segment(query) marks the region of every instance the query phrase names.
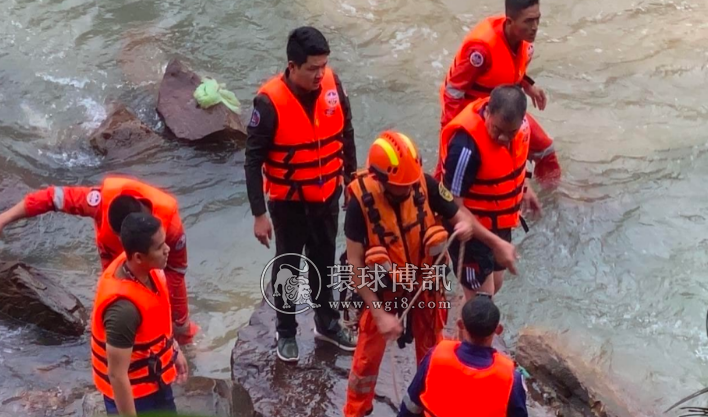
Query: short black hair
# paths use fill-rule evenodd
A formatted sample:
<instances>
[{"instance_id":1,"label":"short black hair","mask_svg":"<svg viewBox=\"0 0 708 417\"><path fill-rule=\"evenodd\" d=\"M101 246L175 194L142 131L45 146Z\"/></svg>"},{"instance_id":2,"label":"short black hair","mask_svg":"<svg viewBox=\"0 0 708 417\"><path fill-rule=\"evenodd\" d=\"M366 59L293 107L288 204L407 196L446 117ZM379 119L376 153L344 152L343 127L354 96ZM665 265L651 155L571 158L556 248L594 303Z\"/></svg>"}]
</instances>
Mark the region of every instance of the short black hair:
<instances>
[{"instance_id":1,"label":"short black hair","mask_svg":"<svg viewBox=\"0 0 708 417\"><path fill-rule=\"evenodd\" d=\"M153 237L159 230L162 224L157 218L150 214L140 212L127 215L121 227L120 234L120 240L128 258L136 253L147 254L153 243Z\"/></svg>"},{"instance_id":2,"label":"short black hair","mask_svg":"<svg viewBox=\"0 0 708 417\"><path fill-rule=\"evenodd\" d=\"M139 200L131 196L121 195L111 201L108 212L108 221L111 228L115 233L119 234L121 231L122 224L124 220L129 214L143 211L143 207Z\"/></svg>"},{"instance_id":3,"label":"short black hair","mask_svg":"<svg viewBox=\"0 0 708 417\"><path fill-rule=\"evenodd\" d=\"M488 110L492 115L500 114L503 119L507 122L517 122L523 119L526 113L527 107L527 99L522 89L516 85L503 85L497 87L492 90L488 104Z\"/></svg>"},{"instance_id":4,"label":"short black hair","mask_svg":"<svg viewBox=\"0 0 708 417\"><path fill-rule=\"evenodd\" d=\"M539 0L505 0L505 15L514 19L519 16L519 14L528 8L539 4Z\"/></svg>"},{"instance_id":5,"label":"short black hair","mask_svg":"<svg viewBox=\"0 0 708 417\"><path fill-rule=\"evenodd\" d=\"M298 67L307 62L309 56L330 55L330 50L329 45L324 35L316 28L308 26L304 26L293 30L289 35L286 49L288 61L294 62Z\"/></svg>"},{"instance_id":6,"label":"short black hair","mask_svg":"<svg viewBox=\"0 0 708 417\"><path fill-rule=\"evenodd\" d=\"M500 312L498 308L491 299L490 297L483 295L477 295L464 304L461 315L465 328L473 339L484 339L493 335L500 321Z\"/></svg>"}]
</instances>

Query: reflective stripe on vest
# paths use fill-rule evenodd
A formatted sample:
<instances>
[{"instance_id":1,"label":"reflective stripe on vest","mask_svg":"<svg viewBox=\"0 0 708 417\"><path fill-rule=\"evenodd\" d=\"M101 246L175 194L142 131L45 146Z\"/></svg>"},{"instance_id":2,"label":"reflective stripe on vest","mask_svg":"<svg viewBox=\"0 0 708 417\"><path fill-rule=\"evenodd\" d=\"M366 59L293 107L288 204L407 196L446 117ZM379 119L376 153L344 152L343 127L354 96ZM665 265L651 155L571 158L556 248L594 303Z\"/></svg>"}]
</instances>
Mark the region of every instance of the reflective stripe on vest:
<instances>
[{"instance_id":1,"label":"reflective stripe on vest","mask_svg":"<svg viewBox=\"0 0 708 417\"><path fill-rule=\"evenodd\" d=\"M409 198L398 206L400 218L385 196L383 186L369 173L357 173L354 180L350 183L347 192L359 202L366 221L367 233L367 249L374 246L382 246L386 248L392 262L399 268L404 268L408 262L420 268L424 266L424 234L428 227L436 224L436 220L428 203L428 192L424 175L422 175L419 181L414 185Z\"/></svg>"},{"instance_id":2,"label":"reflective stripe on vest","mask_svg":"<svg viewBox=\"0 0 708 417\"><path fill-rule=\"evenodd\" d=\"M514 228L519 225L519 217L526 174L526 161L528 156L530 130L526 120L508 147L499 145L489 137L486 126L481 114L490 99L486 98L471 103L442 130L440 146L440 159L445 162L449 143L457 130L464 129L474 139L481 162L477 175L470 189L463 192L464 204L480 221L485 227L491 230Z\"/></svg>"},{"instance_id":3,"label":"reflective stripe on vest","mask_svg":"<svg viewBox=\"0 0 708 417\"><path fill-rule=\"evenodd\" d=\"M175 352L173 348L172 325L168 291L164 274L161 270L154 270L150 272L157 292L152 291L142 284L129 279L119 279L115 277L116 271L127 259L123 252L107 268L99 281L92 315L91 350L94 383L99 391L110 398L114 398L112 386L110 385L106 347L106 332L103 322L103 316L107 307L119 299L126 299L132 302L139 311L142 321L136 332L128 374L134 398L141 398L157 392L161 386L172 383L176 377L176 369L174 363Z\"/></svg>"},{"instance_id":4,"label":"reflective stripe on vest","mask_svg":"<svg viewBox=\"0 0 708 417\"><path fill-rule=\"evenodd\" d=\"M465 409L467 414L477 417L506 417L508 404L513 386L514 374L514 362L503 354L494 352L492 365L485 369L477 369L467 366L461 362L455 353L461 342L444 340L434 348L425 380L425 388L420 398L424 411L424 415L430 417L445 417L460 416L460 409Z\"/></svg>"},{"instance_id":5,"label":"reflective stripe on vest","mask_svg":"<svg viewBox=\"0 0 708 417\"><path fill-rule=\"evenodd\" d=\"M523 40L519 48L518 54L512 53L505 36L504 29L505 16L493 16L485 19L472 29L464 39L461 46L458 50L441 89L441 94L448 90L448 81L452 73L456 72L456 67L463 62L467 65L470 59L470 51L474 44L481 44L485 45L490 54L487 71L479 77L467 91L461 92L452 88L452 97L457 99L462 94L470 102L476 99L488 97L494 87L504 84L519 84L522 80L533 54L533 45Z\"/></svg>"},{"instance_id":6,"label":"reflective stripe on vest","mask_svg":"<svg viewBox=\"0 0 708 417\"><path fill-rule=\"evenodd\" d=\"M109 223L108 214L110 205L115 198L121 195L129 195L139 199L147 199L152 205L152 214L162 222L163 226L167 232L174 216L179 214L177 200L168 194L156 188L133 179L118 177L109 177L104 180L101 190L101 207L100 220L96 222L96 239L100 254L105 266L123 251L118 234L114 232Z\"/></svg>"},{"instance_id":7,"label":"reflective stripe on vest","mask_svg":"<svg viewBox=\"0 0 708 417\"><path fill-rule=\"evenodd\" d=\"M332 195L342 180L343 167L342 136L344 125L344 115L333 72L327 67L321 86L321 91L315 103L313 123L303 107L280 75L272 79L262 86L258 93L267 95L275 108L278 121L274 139L264 164L265 189L270 200L293 200L313 202L324 202Z\"/></svg>"}]
</instances>

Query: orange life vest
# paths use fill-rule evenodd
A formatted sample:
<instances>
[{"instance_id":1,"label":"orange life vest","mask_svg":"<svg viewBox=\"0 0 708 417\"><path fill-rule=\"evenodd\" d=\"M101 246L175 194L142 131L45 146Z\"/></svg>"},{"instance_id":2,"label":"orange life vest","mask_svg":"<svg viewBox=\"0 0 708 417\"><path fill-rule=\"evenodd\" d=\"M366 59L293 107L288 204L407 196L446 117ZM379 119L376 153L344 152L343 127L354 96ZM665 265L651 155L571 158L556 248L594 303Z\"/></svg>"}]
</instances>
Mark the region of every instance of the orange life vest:
<instances>
[{"instance_id":1,"label":"orange life vest","mask_svg":"<svg viewBox=\"0 0 708 417\"><path fill-rule=\"evenodd\" d=\"M466 62L472 59L469 53L471 46L481 44L485 45L490 53L488 68L464 94L465 99L470 102L476 99L487 97L495 87L504 84L519 84L522 80L533 54L533 44L522 41L517 55L511 51L504 32L505 16L495 16L484 19L468 33L457 53L441 90L442 95L448 85L448 80L451 74L455 71L455 67L462 62Z\"/></svg>"},{"instance_id":2,"label":"orange life vest","mask_svg":"<svg viewBox=\"0 0 708 417\"><path fill-rule=\"evenodd\" d=\"M374 246L383 246L387 251L392 263L398 268L404 268L408 263L420 268L424 267L425 261L432 265L432 260L425 260L424 236L428 228L436 224L436 220L428 203L428 192L424 175L414 184L409 198L400 204L398 212L391 205L385 195L383 185L368 172L357 172L353 181L349 185L347 192L359 202L366 220L368 239L367 249ZM394 273L394 278L403 278Z\"/></svg>"},{"instance_id":3,"label":"orange life vest","mask_svg":"<svg viewBox=\"0 0 708 417\"><path fill-rule=\"evenodd\" d=\"M129 195L139 199L149 200L152 205L152 214L162 222L163 227L167 230L174 216L178 216L178 204L176 199L170 195L156 188L133 179L117 177L109 177L104 180L101 190L101 208L100 219L96 224L96 241L104 268L117 256L124 251L118 234L114 232L109 223L108 214L110 205L115 198L121 195Z\"/></svg>"},{"instance_id":4,"label":"orange life vest","mask_svg":"<svg viewBox=\"0 0 708 417\"><path fill-rule=\"evenodd\" d=\"M321 92L315 103L313 124L298 100L280 75L272 79L262 86L257 93L267 95L275 108L278 121L274 139L264 164L265 190L271 200L291 200L311 202L324 202L332 195L341 183L343 178L342 137L344 126L344 114L332 70L327 67L321 86Z\"/></svg>"},{"instance_id":5,"label":"orange life vest","mask_svg":"<svg viewBox=\"0 0 708 417\"><path fill-rule=\"evenodd\" d=\"M174 363L175 352L173 346L172 324L168 291L163 270L152 270L151 274L157 293L153 292L141 283L128 279L119 279L115 277L116 271L126 261L126 256L123 252L107 268L99 281L92 315L91 348L94 384L101 393L113 399L113 390L108 377L108 366L106 348L106 331L103 324L103 316L106 308L119 299L126 299L132 302L139 311L142 321L136 333L128 374L134 398L141 398L157 392L162 384L170 384L176 379L176 369Z\"/></svg>"},{"instance_id":6,"label":"orange life vest","mask_svg":"<svg viewBox=\"0 0 708 417\"><path fill-rule=\"evenodd\" d=\"M444 162L447 156L448 145L457 130L463 129L474 139L481 161L478 173L471 188L462 195L465 206L472 212L487 229L492 230L514 228L519 225L524 184L526 177L526 162L529 150L529 128L526 118L517 134L512 140L509 147L501 146L489 137L482 113L490 98L486 98L471 103L442 130L440 145L440 160Z\"/></svg>"},{"instance_id":7,"label":"orange life vest","mask_svg":"<svg viewBox=\"0 0 708 417\"><path fill-rule=\"evenodd\" d=\"M449 340L443 340L434 348L425 381L424 390L420 397L425 417L448 417L464 415L473 415L477 417L505 417L513 385L515 363L505 355L495 352L492 365L485 369L477 369L467 366L460 361L455 352L461 342Z\"/></svg>"}]
</instances>

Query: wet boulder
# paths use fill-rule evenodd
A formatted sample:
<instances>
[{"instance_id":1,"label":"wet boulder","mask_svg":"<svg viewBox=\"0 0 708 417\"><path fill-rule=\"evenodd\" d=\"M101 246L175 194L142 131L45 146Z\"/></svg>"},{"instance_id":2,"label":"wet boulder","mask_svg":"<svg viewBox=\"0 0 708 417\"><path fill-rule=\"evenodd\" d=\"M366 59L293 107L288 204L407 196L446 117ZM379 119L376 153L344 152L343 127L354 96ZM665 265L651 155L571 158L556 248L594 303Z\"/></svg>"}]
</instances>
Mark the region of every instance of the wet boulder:
<instances>
[{"instance_id":1,"label":"wet boulder","mask_svg":"<svg viewBox=\"0 0 708 417\"><path fill-rule=\"evenodd\" d=\"M246 135L245 130L239 116L222 103L217 104L205 109L199 107L193 96L194 92L201 82L201 77L192 71L176 58L169 62L159 89L157 110L170 133L178 139L190 141L227 141L244 142Z\"/></svg>"},{"instance_id":2,"label":"wet boulder","mask_svg":"<svg viewBox=\"0 0 708 417\"><path fill-rule=\"evenodd\" d=\"M190 377L185 385L173 384L173 391L176 405L179 415L188 416L222 417L239 416L234 404L232 391L233 385L232 381L199 377ZM84 396L81 403L81 417L97 417L105 415L105 407L102 395L94 390Z\"/></svg>"},{"instance_id":3,"label":"wet boulder","mask_svg":"<svg viewBox=\"0 0 708 417\"><path fill-rule=\"evenodd\" d=\"M558 333L536 328L525 328L520 332L517 347L516 360L532 374L531 384L527 384L533 397L544 402L557 411L557 415L568 416L627 417L637 415L648 415L642 410L638 410L636 405L622 391L616 382L596 366L585 360L582 351L574 351L568 343L564 342Z\"/></svg>"},{"instance_id":4,"label":"wet boulder","mask_svg":"<svg viewBox=\"0 0 708 417\"><path fill-rule=\"evenodd\" d=\"M0 311L5 315L22 322L34 324L44 329L71 336L78 336L83 334L87 326L89 315L81 302L53 279L49 278L37 270L24 264L15 262L0 262Z\"/></svg>"},{"instance_id":5,"label":"wet boulder","mask_svg":"<svg viewBox=\"0 0 708 417\"><path fill-rule=\"evenodd\" d=\"M146 125L131 111L122 104L114 104L106 119L89 135L89 143L96 153L113 160L123 160L135 155L146 156L151 150L155 150L164 140Z\"/></svg>"}]
</instances>

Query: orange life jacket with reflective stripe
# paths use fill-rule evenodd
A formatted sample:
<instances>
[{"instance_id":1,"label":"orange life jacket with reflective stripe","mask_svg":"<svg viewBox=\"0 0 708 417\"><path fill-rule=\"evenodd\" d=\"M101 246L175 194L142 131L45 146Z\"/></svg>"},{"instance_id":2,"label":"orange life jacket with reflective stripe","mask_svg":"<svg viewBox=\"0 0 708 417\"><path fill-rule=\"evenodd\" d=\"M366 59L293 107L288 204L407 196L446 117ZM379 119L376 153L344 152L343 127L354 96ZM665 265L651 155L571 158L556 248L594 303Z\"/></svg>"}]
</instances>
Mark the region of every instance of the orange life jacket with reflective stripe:
<instances>
[{"instance_id":1,"label":"orange life jacket with reflective stripe","mask_svg":"<svg viewBox=\"0 0 708 417\"><path fill-rule=\"evenodd\" d=\"M113 399L113 390L108 377L108 366L106 348L106 332L103 323L105 309L118 299L126 299L132 302L138 310L142 319L136 333L128 374L134 398L141 398L157 392L162 384L170 384L176 379L176 369L174 363L175 351L173 345L172 324L169 297L163 270L151 270L151 276L157 292L153 292L143 284L130 279L119 279L115 277L117 269L122 266L127 257L123 252L106 269L98 283L97 292L92 315L91 348L94 384L101 393Z\"/></svg>"},{"instance_id":2,"label":"orange life jacket with reflective stripe","mask_svg":"<svg viewBox=\"0 0 708 417\"><path fill-rule=\"evenodd\" d=\"M316 100L313 123L301 104L280 75L272 79L260 88L258 93L267 95L275 108L278 121L274 139L264 164L265 190L271 200L291 200L311 202L324 202L332 195L341 183L343 178L342 137L344 126L344 114L332 70L327 68L321 84L321 92Z\"/></svg>"},{"instance_id":3,"label":"orange life jacket with reflective stripe","mask_svg":"<svg viewBox=\"0 0 708 417\"><path fill-rule=\"evenodd\" d=\"M427 229L436 224L436 219L428 203L428 192L424 175L412 187L412 191L408 199L400 204L398 214L385 196L383 185L370 173L362 171L356 173L355 178L349 185L347 192L359 202L366 221L368 240L367 249L374 246L383 246L387 251L392 262L398 268L405 268L407 263L423 268L425 261L432 265L432 260L425 260L424 236ZM398 276L394 273L394 279Z\"/></svg>"},{"instance_id":4,"label":"orange life jacket with reflective stripe","mask_svg":"<svg viewBox=\"0 0 708 417\"><path fill-rule=\"evenodd\" d=\"M156 188L133 179L118 177L109 177L104 180L101 190L101 208L100 219L96 224L96 241L104 267L123 251L122 245L118 234L114 232L109 223L108 214L110 205L115 198L121 195L128 195L140 199L148 200L152 205L152 214L162 222L163 227L167 230L174 216L178 216L178 204L176 199L170 195Z\"/></svg>"},{"instance_id":5,"label":"orange life jacket with reflective stripe","mask_svg":"<svg viewBox=\"0 0 708 417\"><path fill-rule=\"evenodd\" d=\"M468 106L447 125L441 130L440 159L446 161L448 145L457 130L464 129L475 141L481 162L477 175L470 189L464 191L463 199L465 205L488 230L514 228L519 225L524 184L526 177L526 162L529 150L529 137L530 133L528 123L525 119L517 134L512 140L508 147L499 145L489 137L482 113L489 99L485 98L476 101Z\"/></svg>"},{"instance_id":6,"label":"orange life jacket with reflective stripe","mask_svg":"<svg viewBox=\"0 0 708 417\"><path fill-rule=\"evenodd\" d=\"M526 73L527 66L533 54L533 44L522 40L518 54L512 52L505 37L504 28L505 16L495 16L484 19L468 33L457 53L441 90L443 94L448 84L448 79L459 63L469 61L471 58L469 53L470 47L476 44L484 44L490 53L489 68L465 93L465 99L470 102L476 99L488 97L492 90L496 87L503 84L519 84Z\"/></svg>"},{"instance_id":7,"label":"orange life jacket with reflective stripe","mask_svg":"<svg viewBox=\"0 0 708 417\"><path fill-rule=\"evenodd\" d=\"M464 364L460 361L455 352L461 342L444 340L435 347L431 357L423 392L420 397L425 417L456 417L462 415L473 415L477 417L506 417L508 404L513 386L515 365L513 361L505 355L495 352L492 365L485 369L475 369Z\"/></svg>"}]
</instances>

